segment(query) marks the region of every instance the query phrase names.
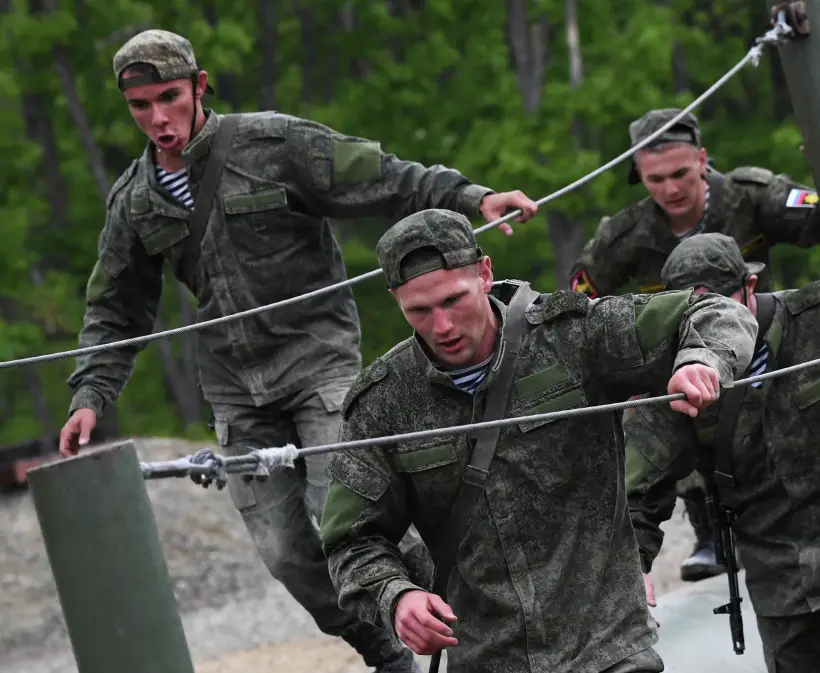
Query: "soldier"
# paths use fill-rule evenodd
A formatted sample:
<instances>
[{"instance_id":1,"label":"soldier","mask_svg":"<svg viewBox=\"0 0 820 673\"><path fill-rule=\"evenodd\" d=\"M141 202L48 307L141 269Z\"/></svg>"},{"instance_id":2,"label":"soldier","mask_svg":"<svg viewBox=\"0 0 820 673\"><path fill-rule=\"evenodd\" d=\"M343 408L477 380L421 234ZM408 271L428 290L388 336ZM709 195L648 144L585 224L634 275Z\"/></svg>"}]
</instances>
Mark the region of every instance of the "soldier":
<instances>
[{"instance_id":1,"label":"soldier","mask_svg":"<svg viewBox=\"0 0 820 673\"><path fill-rule=\"evenodd\" d=\"M411 440L400 445L339 452L331 463L332 480L320 532L342 607L388 629L418 654L430 654L448 646L448 673L530 672L575 673L662 671L664 666L652 647L658 634L646 606L624 491L620 413L569 419L531 421L480 434L475 441L464 436ZM377 252L390 289L415 334L364 369L343 404L342 441L581 407L625 399L649 381L689 397L671 404L678 412L695 414L716 398L719 383L729 384L750 360L757 325L744 307L722 298L684 292L591 299L571 291L540 295L518 280L494 284L490 259L482 254L466 218L444 210L427 210L398 222L378 241ZM414 584L395 546L413 523L438 562L433 594Z\"/></svg>"},{"instance_id":2,"label":"soldier","mask_svg":"<svg viewBox=\"0 0 820 673\"><path fill-rule=\"evenodd\" d=\"M659 525L668 519L675 504L675 480L698 467L715 488L720 501L737 515L733 527L762 641L768 673L808 673L816 670L820 659L820 479L820 459L815 445L820 426L820 392L817 369L810 369L737 389L738 402L731 403L728 396L693 420L659 407L641 407L624 423L627 441L635 456L628 473L629 509L639 546L642 569L648 574L664 537ZM734 239L716 233L695 236L675 248L661 274L667 289L695 288L695 292L716 292L748 306L759 322L758 339L748 376L820 358L820 281L801 288L768 294L755 293L757 277L763 269L761 263L745 263ZM654 606L654 590L649 576L645 577L648 601ZM739 412L730 411L739 402Z\"/></svg>"},{"instance_id":3,"label":"soldier","mask_svg":"<svg viewBox=\"0 0 820 673\"><path fill-rule=\"evenodd\" d=\"M736 239L746 260L769 263L769 248L778 243L789 243L807 248L820 241L820 223L815 206L818 199L814 191L762 168L738 168L724 175L709 167L706 149L702 147L699 124L695 115L689 114L634 156L628 179L630 184L643 183L650 195L600 223L594 238L587 243L572 272L571 287L594 297L629 290L652 293L659 290L660 271L668 256L682 240L700 232L720 232ZM724 572L715 560L712 529L706 509L703 485L698 475L690 475L678 485L678 493L684 502L696 539L693 554L681 565L681 578L686 581L695 581ZM681 113L679 109L650 110L629 126L629 135L633 148ZM758 288L764 291L772 290L770 273L764 269L758 280Z\"/></svg>"},{"instance_id":4,"label":"soldier","mask_svg":"<svg viewBox=\"0 0 820 673\"><path fill-rule=\"evenodd\" d=\"M149 138L145 151L114 184L107 201L107 220L99 239L99 258L87 285L87 307L79 345L90 346L150 333L157 310L165 260L198 299L198 321L210 320L291 297L345 280L345 266L327 217L385 216L397 219L421 208L441 206L493 221L512 208L522 208L524 220L535 213L536 205L519 192L500 194L469 182L459 172L442 166L425 167L382 152L378 143L346 136L313 122L272 111L222 116L202 106L202 95L210 90L207 73L198 67L190 41L167 31L149 30L132 37L113 57L114 75L138 127ZM350 288L294 306L206 328L198 333L198 359L201 390L212 408L217 441L222 452L231 455L290 442L307 446L337 440L342 399L361 368L359 320ZM247 484L232 474L227 488L271 574L308 610L324 633L341 636L380 671L408 671L413 664L412 653L393 646L387 633L340 611L321 548L317 524L329 484L326 459L308 457L297 470L277 473L264 483ZM131 347L82 357L68 383L74 392L69 419L61 433L60 451L69 456L85 443L98 418L113 404L130 375L138 348Z\"/></svg>"}]
</instances>

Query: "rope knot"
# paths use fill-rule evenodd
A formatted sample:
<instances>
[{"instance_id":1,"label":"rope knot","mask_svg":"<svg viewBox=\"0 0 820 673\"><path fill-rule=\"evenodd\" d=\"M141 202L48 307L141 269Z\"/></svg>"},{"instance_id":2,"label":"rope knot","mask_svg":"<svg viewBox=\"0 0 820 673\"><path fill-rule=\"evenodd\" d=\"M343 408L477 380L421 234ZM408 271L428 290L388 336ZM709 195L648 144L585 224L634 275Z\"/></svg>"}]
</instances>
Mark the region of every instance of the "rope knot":
<instances>
[{"instance_id":1,"label":"rope knot","mask_svg":"<svg viewBox=\"0 0 820 673\"><path fill-rule=\"evenodd\" d=\"M293 468L295 464L295 460L299 457L298 449L292 444L288 444L283 447L274 447L262 449L250 449L249 454L255 458L257 462L256 467L253 473L243 475L243 480L247 483L253 480L262 482L268 479L271 472L281 467Z\"/></svg>"},{"instance_id":2,"label":"rope knot","mask_svg":"<svg viewBox=\"0 0 820 673\"><path fill-rule=\"evenodd\" d=\"M204 470L195 472L190 475L193 482L206 488L212 483L216 484L217 490L222 490L227 484L227 471L224 457L215 453L208 449L200 449L190 457L190 462L194 465L203 466Z\"/></svg>"}]
</instances>

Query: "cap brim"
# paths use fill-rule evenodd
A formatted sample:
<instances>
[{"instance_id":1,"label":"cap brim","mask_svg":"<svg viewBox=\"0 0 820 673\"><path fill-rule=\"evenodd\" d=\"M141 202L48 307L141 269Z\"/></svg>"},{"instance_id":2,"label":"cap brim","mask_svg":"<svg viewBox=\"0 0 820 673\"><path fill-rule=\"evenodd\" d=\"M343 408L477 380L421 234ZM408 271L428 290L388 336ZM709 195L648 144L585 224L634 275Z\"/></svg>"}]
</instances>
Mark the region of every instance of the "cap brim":
<instances>
[{"instance_id":1,"label":"cap brim","mask_svg":"<svg viewBox=\"0 0 820 673\"><path fill-rule=\"evenodd\" d=\"M765 263L757 262L748 262L750 263L745 263L745 267L750 275L759 275L766 267Z\"/></svg>"},{"instance_id":2,"label":"cap brim","mask_svg":"<svg viewBox=\"0 0 820 673\"><path fill-rule=\"evenodd\" d=\"M206 84L206 90L205 90L207 94L214 94L214 91L210 84Z\"/></svg>"}]
</instances>

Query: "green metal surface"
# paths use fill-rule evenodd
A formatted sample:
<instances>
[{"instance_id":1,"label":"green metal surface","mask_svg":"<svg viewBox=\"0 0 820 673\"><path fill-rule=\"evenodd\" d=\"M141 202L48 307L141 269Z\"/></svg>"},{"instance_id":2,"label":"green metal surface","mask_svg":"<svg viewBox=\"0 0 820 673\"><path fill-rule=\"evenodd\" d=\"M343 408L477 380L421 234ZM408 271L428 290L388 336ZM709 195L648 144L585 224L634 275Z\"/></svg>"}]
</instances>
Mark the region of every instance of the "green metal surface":
<instances>
[{"instance_id":1,"label":"green metal surface","mask_svg":"<svg viewBox=\"0 0 820 673\"><path fill-rule=\"evenodd\" d=\"M820 188L820 126L817 122L820 117L820 0L804 0L811 33L805 36L796 36L788 43L778 48L785 77L796 120L803 135L806 157L812 170L815 187ZM780 3L775 0L767 0L766 5L767 12L775 5Z\"/></svg>"},{"instance_id":2,"label":"green metal surface","mask_svg":"<svg viewBox=\"0 0 820 673\"><path fill-rule=\"evenodd\" d=\"M76 457L43 465L29 472L28 479L79 673L194 673L193 667L166 562L133 441L83 452Z\"/></svg>"}]
</instances>

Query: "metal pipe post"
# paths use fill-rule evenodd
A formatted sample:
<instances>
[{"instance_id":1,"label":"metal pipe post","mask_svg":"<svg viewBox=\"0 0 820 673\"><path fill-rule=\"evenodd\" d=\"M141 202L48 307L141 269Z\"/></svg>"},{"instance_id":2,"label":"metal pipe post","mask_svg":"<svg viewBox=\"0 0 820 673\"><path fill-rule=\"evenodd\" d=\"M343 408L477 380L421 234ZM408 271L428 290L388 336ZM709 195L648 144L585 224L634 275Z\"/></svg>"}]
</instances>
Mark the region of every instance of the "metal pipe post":
<instances>
[{"instance_id":1,"label":"metal pipe post","mask_svg":"<svg viewBox=\"0 0 820 673\"><path fill-rule=\"evenodd\" d=\"M805 9L808 16L809 34L805 35L796 34L785 44L778 47L780 57L796 121L802 133L806 159L811 167L815 188L820 189L820 114L820 36L820 0L805 0ZM782 2L777 0L766 0L767 11Z\"/></svg>"},{"instance_id":2,"label":"metal pipe post","mask_svg":"<svg viewBox=\"0 0 820 673\"><path fill-rule=\"evenodd\" d=\"M81 452L78 456L42 465L28 472L28 479L79 673L195 673L151 506L133 442L128 442Z\"/></svg>"}]
</instances>

